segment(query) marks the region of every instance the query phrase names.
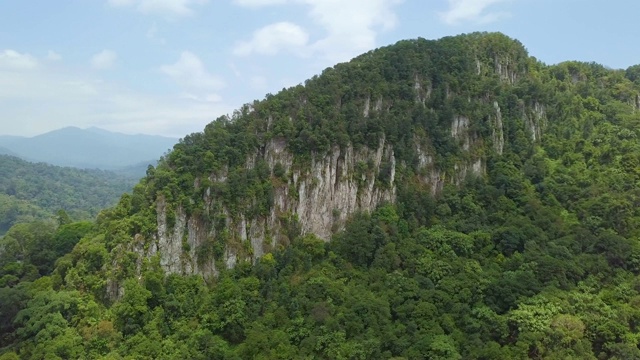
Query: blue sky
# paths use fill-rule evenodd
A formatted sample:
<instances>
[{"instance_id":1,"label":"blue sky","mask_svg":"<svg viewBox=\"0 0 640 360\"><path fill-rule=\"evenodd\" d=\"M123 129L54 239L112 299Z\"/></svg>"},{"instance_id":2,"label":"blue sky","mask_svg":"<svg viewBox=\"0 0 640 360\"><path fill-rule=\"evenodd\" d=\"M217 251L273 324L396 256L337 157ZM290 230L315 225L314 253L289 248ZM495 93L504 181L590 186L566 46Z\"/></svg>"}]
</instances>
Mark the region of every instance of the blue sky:
<instances>
[{"instance_id":1,"label":"blue sky","mask_svg":"<svg viewBox=\"0 0 640 360\"><path fill-rule=\"evenodd\" d=\"M533 56L549 64L568 60L595 61L613 68L623 68L640 63L640 28L637 24L640 2L632 0L355 0L5 0L0 3L0 134L31 136L65 126L98 127L126 133L145 133L180 137L203 128L211 120L265 95L299 83L328 67L374 48L394 43L402 39L421 37L429 39L475 31L500 31L521 41Z\"/></svg>"}]
</instances>

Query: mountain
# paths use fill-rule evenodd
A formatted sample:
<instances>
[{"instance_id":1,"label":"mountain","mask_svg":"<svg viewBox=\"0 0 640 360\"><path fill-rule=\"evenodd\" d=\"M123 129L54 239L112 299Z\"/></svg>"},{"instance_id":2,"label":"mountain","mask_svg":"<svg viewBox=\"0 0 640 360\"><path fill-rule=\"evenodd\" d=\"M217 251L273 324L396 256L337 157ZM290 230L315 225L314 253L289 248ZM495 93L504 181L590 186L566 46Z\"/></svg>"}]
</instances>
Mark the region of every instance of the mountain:
<instances>
[{"instance_id":1,"label":"mountain","mask_svg":"<svg viewBox=\"0 0 640 360\"><path fill-rule=\"evenodd\" d=\"M0 147L6 148L12 153L26 160L38 162L44 162L60 166L69 166L81 168L94 168L106 170L117 170L145 163L144 169L135 173L137 177L143 176L147 164L155 164L157 159L172 147L176 143L177 139L158 136L142 135L129 135L112 132L97 128L82 129L75 127L67 127L29 138L22 137L4 136L0 137Z\"/></svg>"},{"instance_id":2,"label":"mountain","mask_svg":"<svg viewBox=\"0 0 640 360\"><path fill-rule=\"evenodd\" d=\"M101 209L114 205L122 193L131 191L134 185L134 180L104 170L85 170L67 167L60 167L42 163L31 163L12 156L0 155L0 234L6 232L13 224L31 219L39 219L52 218L59 210L63 210L75 219L87 219L95 217Z\"/></svg>"},{"instance_id":3,"label":"mountain","mask_svg":"<svg viewBox=\"0 0 640 360\"><path fill-rule=\"evenodd\" d=\"M0 147L0 155L5 155L16 156L13 152L3 147Z\"/></svg>"},{"instance_id":4,"label":"mountain","mask_svg":"<svg viewBox=\"0 0 640 360\"><path fill-rule=\"evenodd\" d=\"M300 85L243 107L231 118L223 117L208 125L203 132L186 136L145 180L146 193L133 195L152 200L141 213L153 226L154 232L144 235L146 256L160 255L160 264L168 273L197 274L209 277L242 261L254 261L272 250L290 243L296 235L312 233L325 240L344 227L347 220L358 212L372 212L383 203L413 204L417 194L421 200L440 193L449 185L460 185L469 177L486 177L492 159L499 157L515 142L521 147L530 148L537 144L548 121L548 94L532 73L543 70L543 65L535 62L518 42L499 35L476 34L433 42L424 40L403 41L391 47L376 50L330 69ZM426 222L426 209L415 203L417 221ZM185 253L183 244L186 238L190 251ZM121 251L133 251L128 243Z\"/></svg>"},{"instance_id":5,"label":"mountain","mask_svg":"<svg viewBox=\"0 0 640 360\"><path fill-rule=\"evenodd\" d=\"M0 257L0 291L0 339L8 357L19 358L374 359L640 359L638 328L640 315L640 65L619 71L595 64L571 61L549 66L530 56L520 42L498 33L475 33L433 40L406 40L375 50L328 69L302 84L243 106L230 117L219 117L200 132L184 137L115 207L101 211L92 229L74 232L74 249L55 261L24 257L19 244L31 244L36 229L18 229L7 236L15 250ZM31 264L39 273L23 271Z\"/></svg>"}]
</instances>

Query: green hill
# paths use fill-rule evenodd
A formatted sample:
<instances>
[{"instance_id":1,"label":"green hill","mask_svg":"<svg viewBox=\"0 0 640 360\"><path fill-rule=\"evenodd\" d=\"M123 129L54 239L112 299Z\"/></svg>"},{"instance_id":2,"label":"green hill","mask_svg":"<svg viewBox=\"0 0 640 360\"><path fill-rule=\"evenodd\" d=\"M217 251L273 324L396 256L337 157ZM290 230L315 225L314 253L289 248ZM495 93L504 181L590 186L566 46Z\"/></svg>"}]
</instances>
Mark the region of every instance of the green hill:
<instances>
[{"instance_id":1,"label":"green hill","mask_svg":"<svg viewBox=\"0 0 640 360\"><path fill-rule=\"evenodd\" d=\"M549 66L530 57L522 44L499 33L476 33L434 40L405 40L367 53L329 69L298 86L254 102L182 139L116 206L101 212L92 228L68 229L57 243L77 245L54 263L32 258L17 250L0 260L6 285L0 294L2 344L7 357L34 358L349 359L640 359L640 281L640 87L639 66L617 71L594 63L567 62ZM45 230L23 228L11 230L6 245L34 244L26 234ZM26 274L25 265L15 265L22 255L39 271Z\"/></svg>"},{"instance_id":2,"label":"green hill","mask_svg":"<svg viewBox=\"0 0 640 360\"><path fill-rule=\"evenodd\" d=\"M51 218L59 210L63 210L75 219L86 219L95 217L101 209L114 205L122 193L131 191L135 181L110 172L99 170L84 170L73 168L66 168L40 163L31 163L12 156L0 155L0 234L4 233L15 223L35 219Z\"/></svg>"}]
</instances>

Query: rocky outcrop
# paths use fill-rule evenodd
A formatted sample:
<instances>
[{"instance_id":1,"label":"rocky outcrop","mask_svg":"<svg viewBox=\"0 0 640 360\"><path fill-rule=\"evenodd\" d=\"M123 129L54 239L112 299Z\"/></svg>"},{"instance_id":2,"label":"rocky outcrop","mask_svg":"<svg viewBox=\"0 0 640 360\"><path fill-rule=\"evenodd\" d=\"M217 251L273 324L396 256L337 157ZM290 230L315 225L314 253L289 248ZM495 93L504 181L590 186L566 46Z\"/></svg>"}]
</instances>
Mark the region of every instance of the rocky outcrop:
<instances>
[{"instance_id":1,"label":"rocky outcrop","mask_svg":"<svg viewBox=\"0 0 640 360\"><path fill-rule=\"evenodd\" d=\"M430 98L432 90L432 84L426 81L426 85L423 85L424 81L423 82L417 74L414 77L414 90L416 98L415 101L425 106L426 100Z\"/></svg>"},{"instance_id":2,"label":"rocky outcrop","mask_svg":"<svg viewBox=\"0 0 640 360\"><path fill-rule=\"evenodd\" d=\"M494 149L499 155L502 155L504 148L504 132L501 111L500 107L497 101L493 101L493 106L495 110L495 116L493 125L492 130L492 137Z\"/></svg>"},{"instance_id":3,"label":"rocky outcrop","mask_svg":"<svg viewBox=\"0 0 640 360\"><path fill-rule=\"evenodd\" d=\"M470 122L469 118L464 116L456 115L453 120L451 128L451 136L455 139L462 141L462 146L463 150L468 151L471 145L471 137L468 131L468 129Z\"/></svg>"},{"instance_id":4,"label":"rocky outcrop","mask_svg":"<svg viewBox=\"0 0 640 360\"><path fill-rule=\"evenodd\" d=\"M535 142L541 139L543 130L546 125L546 111L544 106L538 102L534 102L531 106L527 107L523 107L523 115L525 126L531 138Z\"/></svg>"},{"instance_id":5,"label":"rocky outcrop","mask_svg":"<svg viewBox=\"0 0 640 360\"><path fill-rule=\"evenodd\" d=\"M501 81L511 84L514 84L518 79L519 72L518 72L516 67L517 63L511 59L511 57L506 55L500 56L496 55L494 58L494 69L495 73L499 75Z\"/></svg>"},{"instance_id":6,"label":"rocky outcrop","mask_svg":"<svg viewBox=\"0 0 640 360\"><path fill-rule=\"evenodd\" d=\"M382 136L376 148L345 146L336 146L324 154L314 154L308 163L298 165L284 138L271 139L246 159L245 168L250 170L263 160L271 168L273 191L268 212L260 215L246 211L231 212L215 194L214 187L225 184L228 179L227 169L209 175L207 181L196 179L194 186L197 190L204 183L202 208L188 214L180 204L169 204L161 194L156 200L157 234L153 239L132 242L126 251L133 251L143 259L158 255L161 267L168 273L197 274L207 277L216 277L221 267L232 268L240 261L254 261L278 246L286 246L296 234L312 233L325 240L329 240L332 234L342 229L350 216L359 211L370 212L384 202L394 202L396 198L396 172L400 167L415 166L414 175L435 195L441 192L446 184L461 185L468 176L483 176L486 172L486 161L484 155L485 140L490 140L494 151L499 155L503 153L505 141L501 109L497 101L492 101L494 112L490 120L492 130L490 139L481 139L471 127L478 120L461 115L453 115L449 134L460 146L460 156L450 169L442 169L437 163L435 153L427 138L414 137L417 165L399 164L394 154L393 146ZM525 128L533 140L539 140L546 123L545 108L541 103L534 102L522 109ZM382 111L383 98L376 99L374 105L369 97L364 101L363 116L368 117L371 111ZM115 282L109 288L115 297L122 291ZM414 90L427 97L421 85ZM280 175L274 175L276 166Z\"/></svg>"},{"instance_id":7,"label":"rocky outcrop","mask_svg":"<svg viewBox=\"0 0 640 360\"><path fill-rule=\"evenodd\" d=\"M278 163L289 176L287 182L282 182L273 190L273 204L267 216L251 217L247 214L233 216L223 206L222 213L225 219L224 229L220 230L204 217L188 216L181 207L171 211L161 197L156 206L158 230L154 243L144 255L149 256L159 252L161 265L168 273L199 274L209 277L217 275L216 260L220 260L228 269L241 260L254 260L262 256L269 249L289 241L287 231L292 222L304 233L312 233L327 241L333 233L341 229L349 216L358 211L371 211L384 202L394 202L396 194L395 175L397 166L392 147L382 137L376 149L347 147L343 148L335 147L323 156L315 155L306 171L295 168L292 154L287 151L285 139L275 139L268 142L262 155L258 153L247 159L247 167L251 167L261 157L272 166ZM202 247L220 241L225 241L222 260L210 255L204 258L200 255ZM212 213L218 199L211 195L211 190L206 189L203 213ZM226 181L226 174L219 174L208 179L214 183ZM172 228L167 225L169 216L175 218Z\"/></svg>"}]
</instances>

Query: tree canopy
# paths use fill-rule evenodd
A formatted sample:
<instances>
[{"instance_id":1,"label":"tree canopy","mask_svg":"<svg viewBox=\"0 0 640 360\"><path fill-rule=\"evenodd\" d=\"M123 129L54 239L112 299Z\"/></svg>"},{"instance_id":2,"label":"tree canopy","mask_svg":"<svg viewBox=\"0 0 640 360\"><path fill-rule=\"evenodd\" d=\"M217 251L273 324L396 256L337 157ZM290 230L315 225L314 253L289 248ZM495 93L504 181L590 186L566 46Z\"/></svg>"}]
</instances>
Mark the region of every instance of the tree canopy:
<instances>
[{"instance_id":1,"label":"tree canopy","mask_svg":"<svg viewBox=\"0 0 640 360\"><path fill-rule=\"evenodd\" d=\"M615 71L594 63L567 62L549 67L528 56L522 44L503 35L482 33L434 40L408 40L364 54L348 63L337 65L301 85L264 98L208 125L203 132L187 136L115 206L100 212L95 222L73 222L60 214L57 222L16 223L0 241L0 359L108 358L112 359L640 359L640 143L640 90L635 67ZM220 268L216 278L165 273L160 254L139 255L157 233L157 199L162 198L170 207L179 204L194 214L202 209L203 193L194 184L225 168L228 182L210 189L231 212L263 216L270 207L271 190L290 175L274 164L262 163L247 169L246 157L273 137L284 137L298 167L308 166L311 155L345 145L375 147L381 135L391 142L400 164L396 175L397 199L369 213L355 213L328 243L290 224L289 243L276 246L254 262L240 261L233 269ZM438 168L451 175L458 164L471 156L481 156L487 168L483 173L448 182L436 193L421 183L415 139L420 137L432 151ZM470 136L476 145L469 150L451 132L453 120L462 116L469 119ZM224 254L226 243L210 242L201 254ZM500 107L503 147L500 143L494 102ZM225 227L223 217L214 226Z\"/></svg>"}]
</instances>

